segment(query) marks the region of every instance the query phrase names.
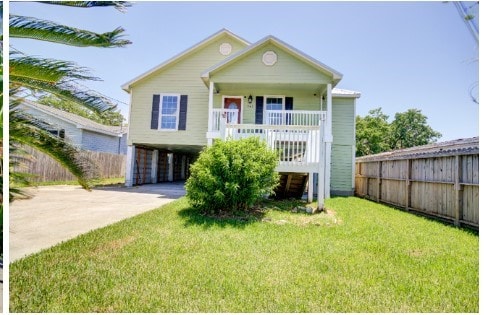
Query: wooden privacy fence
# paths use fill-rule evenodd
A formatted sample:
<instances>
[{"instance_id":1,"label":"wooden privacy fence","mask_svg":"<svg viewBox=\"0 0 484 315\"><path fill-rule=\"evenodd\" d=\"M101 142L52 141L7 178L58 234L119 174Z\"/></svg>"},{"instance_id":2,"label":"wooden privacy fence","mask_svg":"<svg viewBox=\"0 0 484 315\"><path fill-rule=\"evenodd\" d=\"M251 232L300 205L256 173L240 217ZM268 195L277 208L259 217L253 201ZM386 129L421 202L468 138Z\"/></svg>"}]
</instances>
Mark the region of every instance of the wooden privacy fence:
<instances>
[{"instance_id":1,"label":"wooden privacy fence","mask_svg":"<svg viewBox=\"0 0 484 315\"><path fill-rule=\"evenodd\" d=\"M465 225L478 228L479 222L479 165L478 138L464 139L464 145L453 143L455 147L449 146L426 146L427 152L407 150L385 154L356 158L356 167L355 190L356 195L376 201L393 205L410 210L453 221L455 225ZM455 148L456 144L461 147Z\"/></svg>"},{"instance_id":2,"label":"wooden privacy fence","mask_svg":"<svg viewBox=\"0 0 484 315\"><path fill-rule=\"evenodd\" d=\"M25 151L32 156L32 161L27 163L26 167L14 167L14 171L25 172L35 175L32 179L33 182L60 181L68 181L75 180L74 176L60 165L57 161L53 160L50 156L29 147L24 147ZM96 164L98 172L98 176L101 178L113 178L124 177L125 175L126 156L102 152L82 150L80 155L84 158L88 158Z\"/></svg>"}]
</instances>

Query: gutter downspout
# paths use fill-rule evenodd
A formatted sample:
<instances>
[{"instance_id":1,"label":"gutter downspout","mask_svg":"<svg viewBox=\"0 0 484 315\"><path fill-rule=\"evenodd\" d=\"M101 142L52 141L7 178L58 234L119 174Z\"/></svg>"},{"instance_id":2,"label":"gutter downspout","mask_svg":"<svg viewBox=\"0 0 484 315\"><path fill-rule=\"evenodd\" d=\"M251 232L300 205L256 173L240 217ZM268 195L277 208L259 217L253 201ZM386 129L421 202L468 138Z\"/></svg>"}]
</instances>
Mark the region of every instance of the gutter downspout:
<instances>
[{"instance_id":1,"label":"gutter downspout","mask_svg":"<svg viewBox=\"0 0 484 315\"><path fill-rule=\"evenodd\" d=\"M128 122L127 141L126 163L125 172L125 186L128 187L132 187L133 185L133 178L135 163L135 153L136 147L133 145L129 145L129 136L130 128L131 124L129 122L130 116L131 118L132 101L133 95L132 96L132 91L131 87L129 91L130 97L130 101Z\"/></svg>"},{"instance_id":2,"label":"gutter downspout","mask_svg":"<svg viewBox=\"0 0 484 315\"><path fill-rule=\"evenodd\" d=\"M320 133L318 141L318 151L319 156L318 171L317 195L317 204L318 202L317 209L319 211L324 211L324 198L325 176L324 174L325 170L325 158L324 149L325 151L324 138L326 121L322 113L323 103L323 99L322 94L320 98L321 108L321 112L319 133Z\"/></svg>"},{"instance_id":3,"label":"gutter downspout","mask_svg":"<svg viewBox=\"0 0 484 315\"><path fill-rule=\"evenodd\" d=\"M325 198L330 198L330 187L331 165L331 154L333 138L332 131L332 84L328 82L327 87L327 106L325 135L325 194L324 192Z\"/></svg>"}]
</instances>

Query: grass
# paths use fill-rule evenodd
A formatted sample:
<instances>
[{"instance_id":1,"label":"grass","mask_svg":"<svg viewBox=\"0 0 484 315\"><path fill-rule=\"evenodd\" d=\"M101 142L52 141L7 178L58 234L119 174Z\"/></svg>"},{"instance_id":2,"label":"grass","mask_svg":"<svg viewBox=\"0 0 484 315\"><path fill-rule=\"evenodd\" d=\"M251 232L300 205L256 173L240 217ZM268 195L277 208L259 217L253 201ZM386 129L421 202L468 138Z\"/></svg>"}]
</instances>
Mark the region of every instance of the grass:
<instances>
[{"instance_id":1,"label":"grass","mask_svg":"<svg viewBox=\"0 0 484 315\"><path fill-rule=\"evenodd\" d=\"M184 198L157 209L82 236L13 263L10 267L10 312L17 312L478 312L478 235L368 201L352 198L334 198L326 202L330 212L310 215L288 211L295 203L269 203L262 205L263 217L231 219L205 218L194 213Z\"/></svg>"}]
</instances>

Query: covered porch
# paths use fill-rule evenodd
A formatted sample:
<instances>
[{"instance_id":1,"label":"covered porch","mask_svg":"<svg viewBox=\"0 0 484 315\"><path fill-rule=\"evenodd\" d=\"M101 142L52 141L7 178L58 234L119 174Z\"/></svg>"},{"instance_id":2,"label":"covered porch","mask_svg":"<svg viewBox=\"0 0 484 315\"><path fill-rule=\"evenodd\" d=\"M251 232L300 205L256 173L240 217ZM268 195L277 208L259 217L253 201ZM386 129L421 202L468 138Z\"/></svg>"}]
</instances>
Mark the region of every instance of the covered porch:
<instances>
[{"instance_id":1,"label":"covered porch","mask_svg":"<svg viewBox=\"0 0 484 315\"><path fill-rule=\"evenodd\" d=\"M203 72L201 77L208 89L208 111L207 142L209 146L215 138L224 139L251 136L261 137L271 149L280 151L278 171L308 173L310 179L309 186L311 191L313 173L318 173L318 210L324 210L324 199L330 197L330 176L332 133L332 88L342 79L342 74L282 41L272 36L268 36L242 50ZM308 193L310 199L313 193Z\"/></svg>"},{"instance_id":2,"label":"covered porch","mask_svg":"<svg viewBox=\"0 0 484 315\"><path fill-rule=\"evenodd\" d=\"M207 145L211 145L215 139L237 139L255 136L266 142L269 148L279 152L279 161L276 171L282 173L303 173L308 175L308 201L313 202L314 180L316 174L317 186L318 210L324 209L324 199L330 197L330 175L332 134L331 130L332 108L332 83L316 84L228 84L221 82L209 81L209 87L207 138Z\"/></svg>"}]
</instances>

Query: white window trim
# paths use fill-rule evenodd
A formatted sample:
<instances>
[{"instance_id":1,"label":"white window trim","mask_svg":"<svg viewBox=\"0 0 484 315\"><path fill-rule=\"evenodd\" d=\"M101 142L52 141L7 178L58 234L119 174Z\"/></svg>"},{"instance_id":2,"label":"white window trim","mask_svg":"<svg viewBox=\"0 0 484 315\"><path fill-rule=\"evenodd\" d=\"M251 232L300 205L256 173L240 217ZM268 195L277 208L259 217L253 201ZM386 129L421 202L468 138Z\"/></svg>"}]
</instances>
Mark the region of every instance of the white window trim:
<instances>
[{"instance_id":1,"label":"white window trim","mask_svg":"<svg viewBox=\"0 0 484 315\"><path fill-rule=\"evenodd\" d=\"M179 114L180 112L180 106L181 94L173 93L160 93L159 115L158 118L158 130L160 131L173 132L178 131L179 122L180 118ZM172 129L162 128L162 113L163 97L165 96L176 96L177 98L177 110L175 115L176 117L176 124L174 129ZM170 115L168 116L173 116L171 115Z\"/></svg>"},{"instance_id":2,"label":"white window trim","mask_svg":"<svg viewBox=\"0 0 484 315\"><path fill-rule=\"evenodd\" d=\"M286 110L285 109L285 95L264 95L263 108L263 120L264 124L265 124L267 117L267 98L282 98L282 111Z\"/></svg>"},{"instance_id":3,"label":"white window trim","mask_svg":"<svg viewBox=\"0 0 484 315\"><path fill-rule=\"evenodd\" d=\"M233 96L223 95L222 97L222 101L221 108L223 109L225 106L225 99L228 98L236 98L241 100L241 109L240 114L241 124L243 123L243 119L244 101L244 97L242 96Z\"/></svg>"}]
</instances>

